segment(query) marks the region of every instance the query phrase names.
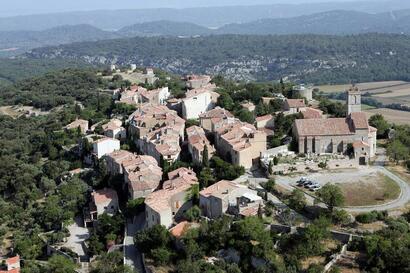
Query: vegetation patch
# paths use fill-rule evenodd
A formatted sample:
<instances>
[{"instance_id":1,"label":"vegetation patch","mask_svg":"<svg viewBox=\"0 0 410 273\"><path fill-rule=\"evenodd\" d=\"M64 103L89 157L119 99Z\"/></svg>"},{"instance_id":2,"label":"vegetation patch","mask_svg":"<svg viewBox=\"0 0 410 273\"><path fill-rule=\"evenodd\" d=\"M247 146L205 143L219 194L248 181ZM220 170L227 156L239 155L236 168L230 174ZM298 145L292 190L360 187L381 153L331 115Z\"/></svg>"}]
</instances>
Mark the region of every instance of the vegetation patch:
<instances>
[{"instance_id":1,"label":"vegetation patch","mask_svg":"<svg viewBox=\"0 0 410 273\"><path fill-rule=\"evenodd\" d=\"M400 188L395 181L384 175L379 173L378 176L369 176L361 178L360 180L356 182L342 183L338 184L342 190L343 194L345 197L345 206L368 206L382 204L398 198L400 194Z\"/></svg>"}]
</instances>

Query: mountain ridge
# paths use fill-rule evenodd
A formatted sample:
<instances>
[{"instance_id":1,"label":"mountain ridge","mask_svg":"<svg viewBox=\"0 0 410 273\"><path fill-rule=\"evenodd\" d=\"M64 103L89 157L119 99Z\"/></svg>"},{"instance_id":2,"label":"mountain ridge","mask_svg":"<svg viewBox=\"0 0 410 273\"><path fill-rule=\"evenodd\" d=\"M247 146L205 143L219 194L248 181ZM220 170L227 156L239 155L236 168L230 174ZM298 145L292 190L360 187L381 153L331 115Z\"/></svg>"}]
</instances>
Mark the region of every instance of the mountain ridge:
<instances>
[{"instance_id":1,"label":"mountain ridge","mask_svg":"<svg viewBox=\"0 0 410 273\"><path fill-rule=\"evenodd\" d=\"M250 22L263 18L285 18L294 17L339 9L350 10L372 13L378 13L393 10L408 9L410 6L410 1L390 0L392 1L355 1L354 5L350 2L332 2L316 3L294 4L283 4L240 6L213 7L199 8L174 9L170 8L156 9L124 10L107 10L87 11L34 15L19 16L15 17L0 17L0 31L15 30L42 30L54 27L60 25L89 24L104 30L117 30L129 25L146 22L164 20L168 20L193 23L208 27L219 27L226 24Z\"/></svg>"}]
</instances>

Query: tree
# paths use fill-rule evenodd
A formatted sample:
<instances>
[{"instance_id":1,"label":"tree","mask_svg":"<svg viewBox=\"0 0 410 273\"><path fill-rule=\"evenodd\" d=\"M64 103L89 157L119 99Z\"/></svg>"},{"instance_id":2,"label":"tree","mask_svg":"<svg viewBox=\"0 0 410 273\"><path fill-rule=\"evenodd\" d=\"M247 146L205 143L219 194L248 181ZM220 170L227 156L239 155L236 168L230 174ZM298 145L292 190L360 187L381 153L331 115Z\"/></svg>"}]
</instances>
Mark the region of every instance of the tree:
<instances>
[{"instance_id":1,"label":"tree","mask_svg":"<svg viewBox=\"0 0 410 273\"><path fill-rule=\"evenodd\" d=\"M374 127L377 128L377 136L381 138L385 138L387 135L388 131L390 127L389 123L385 120L383 115L379 114L375 114L369 118L369 125Z\"/></svg>"},{"instance_id":2,"label":"tree","mask_svg":"<svg viewBox=\"0 0 410 273\"><path fill-rule=\"evenodd\" d=\"M215 183L216 180L215 177L214 177L211 169L207 167L206 167L202 169L199 175L199 181L201 190L202 189L207 187L210 186Z\"/></svg>"},{"instance_id":3,"label":"tree","mask_svg":"<svg viewBox=\"0 0 410 273\"><path fill-rule=\"evenodd\" d=\"M300 211L304 209L306 205L306 199L305 195L301 190L295 189L294 189L289 197L288 202L289 202L289 206L297 211Z\"/></svg>"},{"instance_id":4,"label":"tree","mask_svg":"<svg viewBox=\"0 0 410 273\"><path fill-rule=\"evenodd\" d=\"M273 173L273 162L271 161L269 161L268 167L268 171L269 175L272 175Z\"/></svg>"},{"instance_id":5,"label":"tree","mask_svg":"<svg viewBox=\"0 0 410 273\"><path fill-rule=\"evenodd\" d=\"M396 139L389 143L387 147L387 152L390 157L397 163L398 163L402 160L404 160L408 158L410 153L409 148L404 145L400 140Z\"/></svg>"},{"instance_id":6,"label":"tree","mask_svg":"<svg viewBox=\"0 0 410 273\"><path fill-rule=\"evenodd\" d=\"M187 212L186 210L185 217L186 219L191 222L199 220L199 219L201 215L201 209L197 206L192 206Z\"/></svg>"},{"instance_id":7,"label":"tree","mask_svg":"<svg viewBox=\"0 0 410 273\"><path fill-rule=\"evenodd\" d=\"M328 219L324 217L319 217L321 218L316 219L313 223L308 226L302 236L303 244L305 248L305 253L311 256L318 255L322 254L323 250L323 245L322 247L321 241L329 237L330 234L329 229L330 223Z\"/></svg>"},{"instance_id":8,"label":"tree","mask_svg":"<svg viewBox=\"0 0 410 273\"><path fill-rule=\"evenodd\" d=\"M265 190L267 190L267 191L272 193L273 191L274 193L276 182L274 181L276 180L272 178L268 180L264 185Z\"/></svg>"},{"instance_id":9,"label":"tree","mask_svg":"<svg viewBox=\"0 0 410 273\"><path fill-rule=\"evenodd\" d=\"M119 251L113 251L115 252L105 253L103 254L97 258L95 263L94 264L91 268L90 273L119 273L117 272L126 273L132 273L134 272L130 267L123 264L123 256L121 252Z\"/></svg>"},{"instance_id":10,"label":"tree","mask_svg":"<svg viewBox=\"0 0 410 273\"><path fill-rule=\"evenodd\" d=\"M209 167L209 160L208 156L209 157L208 147L209 146L205 145L202 156L202 163L203 167Z\"/></svg>"},{"instance_id":11,"label":"tree","mask_svg":"<svg viewBox=\"0 0 410 273\"><path fill-rule=\"evenodd\" d=\"M246 109L242 109L237 112L237 116L242 122L246 122L252 124L254 123L254 117L253 113L249 111Z\"/></svg>"},{"instance_id":12,"label":"tree","mask_svg":"<svg viewBox=\"0 0 410 273\"><path fill-rule=\"evenodd\" d=\"M406 167L409 172L410 170L410 160L407 160L406 163Z\"/></svg>"},{"instance_id":13,"label":"tree","mask_svg":"<svg viewBox=\"0 0 410 273\"><path fill-rule=\"evenodd\" d=\"M333 212L334 207L339 207L343 205L345 200L344 196L341 190L337 185L331 184L329 183L324 186L319 190L317 191L317 195L320 200L321 201L326 204L330 211Z\"/></svg>"},{"instance_id":14,"label":"tree","mask_svg":"<svg viewBox=\"0 0 410 273\"><path fill-rule=\"evenodd\" d=\"M218 98L217 101L217 105L229 111L232 111L234 107L234 102L232 98L228 93L224 92L222 92Z\"/></svg>"},{"instance_id":15,"label":"tree","mask_svg":"<svg viewBox=\"0 0 410 273\"><path fill-rule=\"evenodd\" d=\"M148 253L152 249L163 247L169 244L171 240L171 236L168 230L164 226L160 225L156 225L150 228L140 231L135 235L134 241L139 250L144 253Z\"/></svg>"},{"instance_id":16,"label":"tree","mask_svg":"<svg viewBox=\"0 0 410 273\"><path fill-rule=\"evenodd\" d=\"M164 265L168 264L171 258L172 253L166 248L164 247L159 247L161 248L152 249L150 255L153 259L155 264L158 265Z\"/></svg>"},{"instance_id":17,"label":"tree","mask_svg":"<svg viewBox=\"0 0 410 273\"><path fill-rule=\"evenodd\" d=\"M75 273L76 265L73 261L63 256L59 255L54 255L48 260L48 264L46 267L46 271L50 273L56 273L54 272L65 273Z\"/></svg>"},{"instance_id":18,"label":"tree","mask_svg":"<svg viewBox=\"0 0 410 273\"><path fill-rule=\"evenodd\" d=\"M199 204L199 184L195 184L191 186L191 187L188 191L186 198L187 201L192 200L193 204Z\"/></svg>"}]
</instances>

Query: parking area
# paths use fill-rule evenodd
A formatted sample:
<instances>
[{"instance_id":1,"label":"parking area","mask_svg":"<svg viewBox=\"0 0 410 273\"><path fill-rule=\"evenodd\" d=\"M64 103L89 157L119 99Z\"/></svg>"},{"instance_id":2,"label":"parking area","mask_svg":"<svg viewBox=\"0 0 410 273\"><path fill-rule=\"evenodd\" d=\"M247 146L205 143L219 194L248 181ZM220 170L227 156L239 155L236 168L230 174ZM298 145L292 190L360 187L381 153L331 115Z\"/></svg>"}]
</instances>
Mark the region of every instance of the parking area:
<instances>
[{"instance_id":1,"label":"parking area","mask_svg":"<svg viewBox=\"0 0 410 273\"><path fill-rule=\"evenodd\" d=\"M313 196L315 192L328 183L337 184L345 197L345 207L359 207L374 206L374 208L392 203L393 201L401 199L401 183L387 171L383 168L370 166L365 168L351 169L314 173L301 176L280 176L276 177L278 184L286 186L290 189L296 188L300 189Z\"/></svg>"}]
</instances>

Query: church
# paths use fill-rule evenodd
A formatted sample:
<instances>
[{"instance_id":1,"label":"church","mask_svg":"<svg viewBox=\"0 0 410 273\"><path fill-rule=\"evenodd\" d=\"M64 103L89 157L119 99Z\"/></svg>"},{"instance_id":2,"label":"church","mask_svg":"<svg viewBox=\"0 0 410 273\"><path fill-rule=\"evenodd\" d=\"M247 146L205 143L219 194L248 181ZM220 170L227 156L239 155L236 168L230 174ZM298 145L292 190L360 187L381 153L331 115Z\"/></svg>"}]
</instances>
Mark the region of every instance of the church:
<instances>
[{"instance_id":1,"label":"church","mask_svg":"<svg viewBox=\"0 0 410 273\"><path fill-rule=\"evenodd\" d=\"M295 120L293 127L293 133L298 145L298 152L301 154L338 154L345 155L353 153L355 158L362 164L367 164L371 158L375 156L376 148L376 141L377 129L369 125L366 114L361 111L361 92L357 87L353 86L347 91L347 118L331 118L301 119Z\"/></svg>"}]
</instances>

